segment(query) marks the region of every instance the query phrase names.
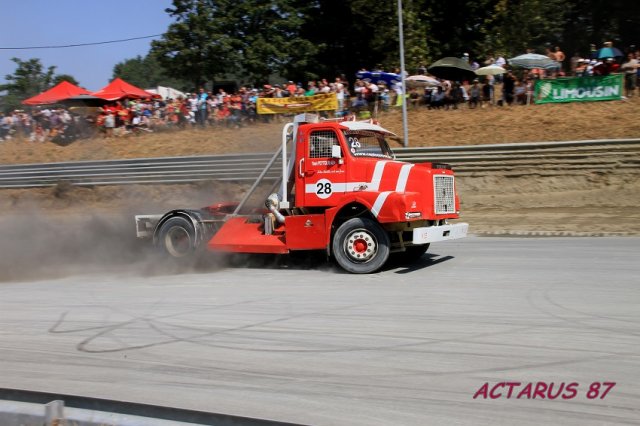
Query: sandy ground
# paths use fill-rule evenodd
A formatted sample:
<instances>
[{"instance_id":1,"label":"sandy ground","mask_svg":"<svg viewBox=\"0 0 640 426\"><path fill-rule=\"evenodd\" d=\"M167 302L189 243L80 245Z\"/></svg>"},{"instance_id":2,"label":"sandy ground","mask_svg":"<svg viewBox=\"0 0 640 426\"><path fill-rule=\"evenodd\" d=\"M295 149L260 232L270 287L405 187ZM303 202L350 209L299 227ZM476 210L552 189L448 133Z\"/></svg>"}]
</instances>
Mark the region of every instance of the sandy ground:
<instances>
[{"instance_id":1,"label":"sandy ground","mask_svg":"<svg viewBox=\"0 0 640 426\"><path fill-rule=\"evenodd\" d=\"M215 202L238 199L248 185L228 183L205 182L187 185L123 186L81 188L68 185L28 190L0 190L0 255L0 281L62 275L71 267L84 271L107 261L117 266L148 255L148 247L135 239L134 214L161 213L173 208L186 207L198 208ZM457 181L463 220L470 223L470 233L481 235L569 235L573 236L612 235L619 236L640 235L640 169L610 167L599 172L564 169L559 165L552 175L533 169L518 169L517 173L488 171L460 174ZM640 129L636 114L640 103L640 102L598 103L600 110L597 115L594 105L560 105L464 111L415 111L412 116L412 145L420 143L437 145L625 137L640 137ZM240 130L194 131L161 134L130 139L106 141L99 140L85 141L63 148L50 144L39 146L13 141L0 145L0 153L4 158L12 151L15 162L149 156L153 153L164 156L241 151L268 151L278 143L281 124L272 123ZM401 121L398 113L389 113L385 126L395 130ZM537 124L548 121L549 126L535 130ZM598 114L607 125L598 125ZM537 114L526 117L533 110Z\"/></svg>"}]
</instances>

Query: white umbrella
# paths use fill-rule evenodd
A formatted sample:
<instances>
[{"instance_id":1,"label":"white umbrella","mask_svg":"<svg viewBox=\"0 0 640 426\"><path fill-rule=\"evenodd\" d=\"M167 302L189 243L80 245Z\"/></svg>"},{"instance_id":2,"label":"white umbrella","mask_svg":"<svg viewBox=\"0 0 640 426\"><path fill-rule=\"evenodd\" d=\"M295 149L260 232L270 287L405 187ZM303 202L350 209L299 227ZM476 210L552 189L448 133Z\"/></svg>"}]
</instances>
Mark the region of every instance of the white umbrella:
<instances>
[{"instance_id":1,"label":"white umbrella","mask_svg":"<svg viewBox=\"0 0 640 426\"><path fill-rule=\"evenodd\" d=\"M528 69L537 68L542 68L547 69L554 68L558 66L557 62L553 61L548 57L543 55L537 54L525 54L509 59L508 61L512 66L516 66Z\"/></svg>"},{"instance_id":2,"label":"white umbrella","mask_svg":"<svg viewBox=\"0 0 640 426\"><path fill-rule=\"evenodd\" d=\"M416 75L412 76L405 77L406 84L411 87L435 87L440 86L441 83L435 78L423 75Z\"/></svg>"},{"instance_id":3,"label":"white umbrella","mask_svg":"<svg viewBox=\"0 0 640 426\"><path fill-rule=\"evenodd\" d=\"M477 69L475 74L479 75L483 75L485 76L490 75L494 76L495 75L503 74L507 72L503 67L496 65L490 65Z\"/></svg>"}]
</instances>

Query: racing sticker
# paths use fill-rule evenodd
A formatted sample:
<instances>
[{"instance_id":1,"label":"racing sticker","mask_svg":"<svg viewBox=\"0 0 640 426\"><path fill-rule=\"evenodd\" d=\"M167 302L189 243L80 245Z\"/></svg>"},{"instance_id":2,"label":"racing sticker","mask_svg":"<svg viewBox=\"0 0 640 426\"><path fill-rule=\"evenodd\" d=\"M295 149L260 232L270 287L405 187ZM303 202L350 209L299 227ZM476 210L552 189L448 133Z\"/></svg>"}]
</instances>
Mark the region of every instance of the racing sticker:
<instances>
[{"instance_id":1,"label":"racing sticker","mask_svg":"<svg viewBox=\"0 0 640 426\"><path fill-rule=\"evenodd\" d=\"M319 199L325 199L329 198L332 194L333 190L331 181L327 179L319 179L315 184L315 192Z\"/></svg>"}]
</instances>

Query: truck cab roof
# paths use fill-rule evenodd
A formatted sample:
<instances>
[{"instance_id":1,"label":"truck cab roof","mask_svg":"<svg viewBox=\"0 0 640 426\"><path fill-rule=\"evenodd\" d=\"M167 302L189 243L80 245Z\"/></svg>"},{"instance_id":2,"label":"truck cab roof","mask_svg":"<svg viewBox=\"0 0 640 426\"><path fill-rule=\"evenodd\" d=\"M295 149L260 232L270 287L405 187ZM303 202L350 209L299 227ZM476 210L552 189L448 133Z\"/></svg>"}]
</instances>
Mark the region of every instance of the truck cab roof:
<instances>
[{"instance_id":1,"label":"truck cab roof","mask_svg":"<svg viewBox=\"0 0 640 426\"><path fill-rule=\"evenodd\" d=\"M342 126L352 131L359 131L361 130L378 132L394 136L396 136L394 133L378 125L369 122L357 121L346 121L338 123Z\"/></svg>"}]
</instances>

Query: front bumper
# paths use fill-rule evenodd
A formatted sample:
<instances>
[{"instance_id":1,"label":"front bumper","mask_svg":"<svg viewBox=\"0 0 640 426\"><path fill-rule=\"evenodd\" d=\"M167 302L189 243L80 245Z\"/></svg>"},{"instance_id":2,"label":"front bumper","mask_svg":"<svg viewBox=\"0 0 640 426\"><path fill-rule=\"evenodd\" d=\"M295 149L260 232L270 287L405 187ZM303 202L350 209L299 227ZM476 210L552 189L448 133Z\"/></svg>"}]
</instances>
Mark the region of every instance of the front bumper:
<instances>
[{"instance_id":1,"label":"front bumper","mask_svg":"<svg viewBox=\"0 0 640 426\"><path fill-rule=\"evenodd\" d=\"M413 229L413 238L412 243L415 245L420 245L435 242L451 240L466 237L467 235L469 225L466 223L457 223L455 224L441 225L439 226L423 227Z\"/></svg>"}]
</instances>

